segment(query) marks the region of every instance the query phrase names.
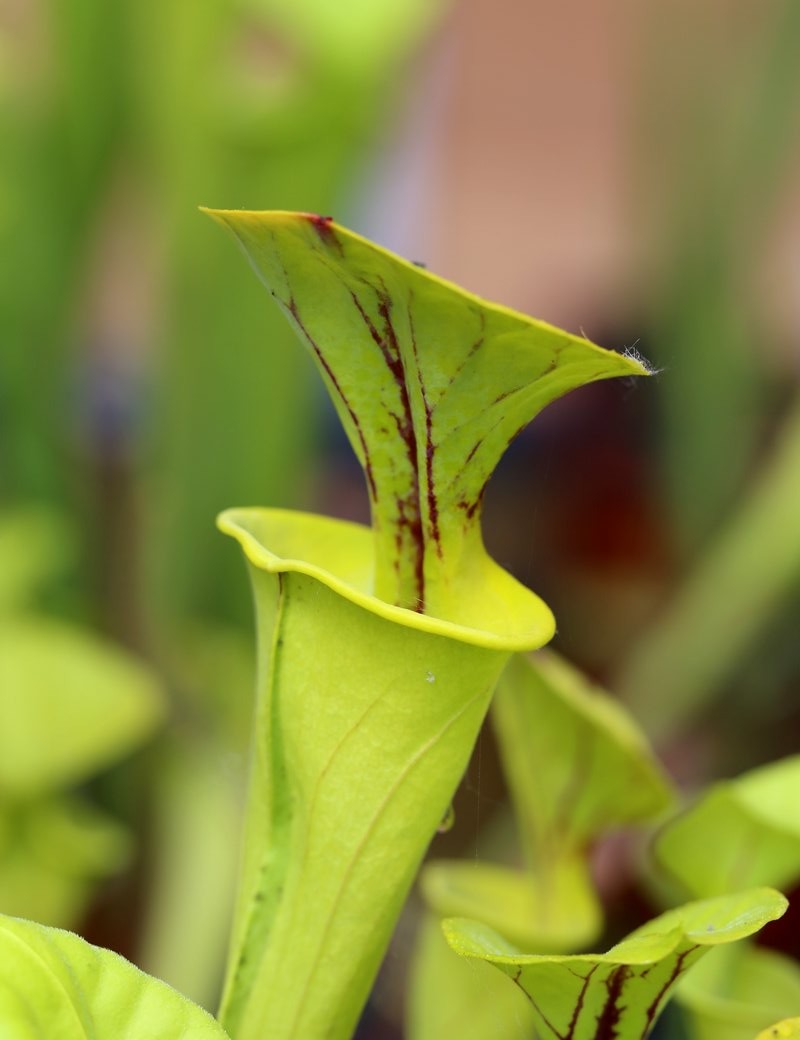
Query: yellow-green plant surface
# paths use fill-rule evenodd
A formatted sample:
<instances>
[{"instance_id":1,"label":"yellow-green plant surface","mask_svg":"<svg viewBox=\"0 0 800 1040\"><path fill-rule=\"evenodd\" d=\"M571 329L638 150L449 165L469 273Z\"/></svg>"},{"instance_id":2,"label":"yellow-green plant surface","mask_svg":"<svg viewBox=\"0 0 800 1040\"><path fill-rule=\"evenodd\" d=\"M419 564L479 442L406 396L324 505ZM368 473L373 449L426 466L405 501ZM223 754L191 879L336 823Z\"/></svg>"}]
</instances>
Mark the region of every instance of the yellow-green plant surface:
<instances>
[{"instance_id":1,"label":"yellow-green plant surface","mask_svg":"<svg viewBox=\"0 0 800 1040\"><path fill-rule=\"evenodd\" d=\"M747 886L769 884L790 890L800 877L800 826L797 809L800 800L800 756L794 756L754 769L737 778L715 784L661 829L652 844L655 864L684 891L696 896L723 895ZM779 1016L791 1014L800 1007L800 969L795 962L768 950L745 945L715 952L679 986L677 996L691 1021L696 1040L744 1040Z\"/></svg>"},{"instance_id":2,"label":"yellow-green plant surface","mask_svg":"<svg viewBox=\"0 0 800 1040\"><path fill-rule=\"evenodd\" d=\"M640 1040L647 1038L678 980L711 948L747 937L784 913L788 904L784 896L772 889L756 889L734 895L687 904L647 923L604 954L584 954L561 956L524 954L486 926L460 918L443 922L446 937L456 953L495 965L525 992L533 1011L539 1035L544 1040Z\"/></svg>"},{"instance_id":3,"label":"yellow-green plant surface","mask_svg":"<svg viewBox=\"0 0 800 1040\"><path fill-rule=\"evenodd\" d=\"M568 390L595 379L646 373L642 364L462 291L313 213L216 211L211 214L232 232L317 365L364 471L372 513L372 529L278 510L235 510L224 514L220 525L241 542L250 563L259 620L260 657L255 751L241 895L221 1018L238 1040L272 1037L340 1038L351 1034L415 871L463 772L498 677L511 651L541 647L555 627L549 609L490 559L482 544L479 518L485 485L507 445L541 408Z\"/></svg>"},{"instance_id":4,"label":"yellow-green plant surface","mask_svg":"<svg viewBox=\"0 0 800 1040\"><path fill-rule=\"evenodd\" d=\"M791 1017L783 1020L769 1027L758 1034L755 1040L798 1040L800 1037L800 1017Z\"/></svg>"},{"instance_id":5,"label":"yellow-green plant surface","mask_svg":"<svg viewBox=\"0 0 800 1040\"><path fill-rule=\"evenodd\" d=\"M0 917L0 961L14 965L14 972L5 972L0 984L0 1022L3 1038L18 1040L144 1040L228 1040L224 1030L208 1014L163 983L144 974L120 956L91 945L74 934L9 917Z\"/></svg>"},{"instance_id":6,"label":"yellow-green plant surface","mask_svg":"<svg viewBox=\"0 0 800 1040\"><path fill-rule=\"evenodd\" d=\"M545 405L571 389L598 379L646 373L642 363L601 349L583 339L482 300L377 247L327 218L307 214L218 211L211 213L234 234L262 280L291 321L318 366L367 479L375 541L375 594L385 601L435 616L474 611L481 595L491 597L482 609L498 613L494 628L510 624L520 602L505 603L503 580L483 550L480 535L480 505L486 483L509 442Z\"/></svg>"},{"instance_id":7,"label":"yellow-green plant surface","mask_svg":"<svg viewBox=\"0 0 800 1040\"><path fill-rule=\"evenodd\" d=\"M715 950L686 977L678 988L677 997L689 1021L692 1040L747 1040L781 1016L791 1015L800 1008L800 969L795 961L774 951L747 943Z\"/></svg>"},{"instance_id":8,"label":"yellow-green plant surface","mask_svg":"<svg viewBox=\"0 0 800 1040\"><path fill-rule=\"evenodd\" d=\"M555 653L549 650L514 657L500 679L491 710L502 763L522 841L524 868L464 861L433 861L422 870L422 890L430 911L415 952L409 1010L411 1040L425 1040L454 1023L465 1040L489 1040L496 1035L525 1037L533 1034L530 1007L520 1012L520 991L501 978L492 979L488 966L458 958L440 936L434 917L473 917L519 947L543 953L573 953L596 941L603 923L600 902L590 878L591 845L607 830L657 816L671 801L670 787L645 738L622 708ZM481 1010L491 994L493 1020ZM504 1028L495 1034L495 1024L501 1022Z\"/></svg>"},{"instance_id":9,"label":"yellow-green plant surface","mask_svg":"<svg viewBox=\"0 0 800 1040\"><path fill-rule=\"evenodd\" d=\"M797 808L800 803L800 758L799 754L753 770L734 780L718 783L662 828L654 843L655 863L694 897L721 894L748 886L766 884L784 887L793 885L800 877L800 819ZM709 847L714 849L714 856L708 856Z\"/></svg>"},{"instance_id":10,"label":"yellow-green plant surface","mask_svg":"<svg viewBox=\"0 0 800 1040\"><path fill-rule=\"evenodd\" d=\"M524 993L490 964L463 958L453 952L442 933L440 920L429 912L422 923L412 961L407 1005L405 1034L406 1040L440 1040L447 1037L457 1037L461 1040L530 1040L535 1036L536 1022L532 1008Z\"/></svg>"}]
</instances>

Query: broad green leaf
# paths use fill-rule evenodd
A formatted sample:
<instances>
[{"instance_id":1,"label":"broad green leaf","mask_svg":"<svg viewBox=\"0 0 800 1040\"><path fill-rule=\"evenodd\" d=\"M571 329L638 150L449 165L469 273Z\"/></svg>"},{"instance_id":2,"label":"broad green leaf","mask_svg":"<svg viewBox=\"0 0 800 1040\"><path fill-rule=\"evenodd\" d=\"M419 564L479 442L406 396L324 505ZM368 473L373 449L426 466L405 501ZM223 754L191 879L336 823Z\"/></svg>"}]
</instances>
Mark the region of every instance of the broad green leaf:
<instances>
[{"instance_id":1,"label":"broad green leaf","mask_svg":"<svg viewBox=\"0 0 800 1040\"><path fill-rule=\"evenodd\" d=\"M517 945L549 952L563 952L583 948L596 938L602 923L602 912L590 878L588 864L582 855L571 859L563 858L542 871L521 871L501 866L467 861L435 861L424 868L421 878L422 890L427 903L439 917L468 917L478 919Z\"/></svg>"},{"instance_id":2,"label":"broad green leaf","mask_svg":"<svg viewBox=\"0 0 800 1040\"><path fill-rule=\"evenodd\" d=\"M121 869L129 859L130 839L126 830L113 820L87 803L71 797L49 795L39 800L0 807L0 912L19 917L34 917L43 923L57 927L74 927L85 909L97 881Z\"/></svg>"},{"instance_id":3,"label":"broad green leaf","mask_svg":"<svg viewBox=\"0 0 800 1040\"><path fill-rule=\"evenodd\" d=\"M485 609L508 617L497 569L484 550L480 530L481 499L488 479L508 444L546 404L579 385L614 376L646 374L639 361L600 349L583 339L480 299L378 247L322 216L280 212L213 211L211 215L232 231L257 272L292 323L321 372L367 480L375 539L375 593L379 598L423 613L449 615L477 602L476 586L489 598Z\"/></svg>"},{"instance_id":4,"label":"broad green leaf","mask_svg":"<svg viewBox=\"0 0 800 1040\"><path fill-rule=\"evenodd\" d=\"M438 918L428 913L423 921L412 959L408 993L405 1040L446 1040L451 1037L460 1040L532 1040L535 1035L535 1020L531 1006L523 993L507 978L488 964L456 956L445 941Z\"/></svg>"},{"instance_id":5,"label":"broad green leaf","mask_svg":"<svg viewBox=\"0 0 800 1040\"><path fill-rule=\"evenodd\" d=\"M524 954L482 923L454 918L443 923L446 938L455 951L463 956L488 961L509 976L529 999L541 1040L645 1040L679 979L709 948L745 938L784 913L788 903L781 894L769 889L756 889L730 896L693 903L665 913L637 930L605 954L558 956Z\"/></svg>"},{"instance_id":6,"label":"broad green leaf","mask_svg":"<svg viewBox=\"0 0 800 1040\"><path fill-rule=\"evenodd\" d=\"M778 1022L759 1033L755 1040L800 1040L800 1017L791 1017Z\"/></svg>"},{"instance_id":7,"label":"broad green leaf","mask_svg":"<svg viewBox=\"0 0 800 1040\"><path fill-rule=\"evenodd\" d=\"M0 1020L4 1040L182 1040L226 1040L227 1034L211 1016L162 982L148 976L113 952L93 946L74 934L9 917L0 917Z\"/></svg>"},{"instance_id":8,"label":"broad green leaf","mask_svg":"<svg viewBox=\"0 0 800 1040\"><path fill-rule=\"evenodd\" d=\"M800 818L796 809L800 801L800 756L794 756L749 772L737 779L715 785L693 805L665 825L656 838L652 849L656 863L693 895L706 896L727 893L747 886L766 884L784 887L794 884L800 876Z\"/></svg>"},{"instance_id":9,"label":"broad green leaf","mask_svg":"<svg viewBox=\"0 0 800 1040\"><path fill-rule=\"evenodd\" d=\"M160 691L151 673L126 652L84 630L60 622L32 616L5 621L0 629L0 794L5 799L29 797L61 785L81 781L134 748L153 732L165 713Z\"/></svg>"},{"instance_id":10,"label":"broad green leaf","mask_svg":"<svg viewBox=\"0 0 800 1040\"><path fill-rule=\"evenodd\" d=\"M623 708L589 682L580 672L549 650L527 657L515 655L501 678L491 712L501 756L529 864L533 870L547 870L547 864L582 853L593 840L612 827L652 818L669 805L672 797L669 782L640 731Z\"/></svg>"},{"instance_id":11,"label":"broad green leaf","mask_svg":"<svg viewBox=\"0 0 800 1040\"><path fill-rule=\"evenodd\" d=\"M773 951L747 944L716 949L690 972L677 989L676 997L691 1021L692 1040L751 1040L756 1032L765 1028L781 1016L790 1016L800 1009L800 967L792 960Z\"/></svg>"}]
</instances>

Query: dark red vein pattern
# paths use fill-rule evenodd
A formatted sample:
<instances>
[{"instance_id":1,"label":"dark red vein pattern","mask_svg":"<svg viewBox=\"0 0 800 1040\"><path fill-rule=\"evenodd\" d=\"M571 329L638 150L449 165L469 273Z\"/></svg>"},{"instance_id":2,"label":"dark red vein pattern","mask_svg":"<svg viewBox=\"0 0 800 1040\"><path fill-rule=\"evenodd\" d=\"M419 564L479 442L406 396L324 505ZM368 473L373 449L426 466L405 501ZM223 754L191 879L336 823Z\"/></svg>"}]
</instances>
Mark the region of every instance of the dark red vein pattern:
<instances>
[{"instance_id":1,"label":"dark red vein pattern","mask_svg":"<svg viewBox=\"0 0 800 1040\"><path fill-rule=\"evenodd\" d=\"M578 1037L594 1040L617 1040L622 1036L644 1040L649 1036L658 1015L670 991L685 969L687 959L699 948L695 945L680 954L665 980L645 1010L631 1012L639 1019L641 1015L641 1027L634 1032L629 1028L622 1031L622 1018L634 992L659 965L655 964L640 970L625 964L614 965L603 979L595 976L604 965L594 964L585 976L573 970L565 963L560 966L582 981L581 988L576 997L570 1021L563 1031L557 1028L533 995L521 982L523 967L519 967L510 978L528 1000L539 1019L556 1040L574 1040ZM605 987L605 995L601 1007L593 1014L591 1023L586 1019L587 999L590 993L596 994L599 986Z\"/></svg>"},{"instance_id":2,"label":"dark red vein pattern","mask_svg":"<svg viewBox=\"0 0 800 1040\"><path fill-rule=\"evenodd\" d=\"M371 495L373 500L378 496L366 440L358 416L344 393L338 380L324 354L311 335L300 317L296 303L292 296L286 305L295 322L310 346L329 379L335 391L348 413L356 431L362 450L365 473Z\"/></svg>"},{"instance_id":3,"label":"dark red vein pattern","mask_svg":"<svg viewBox=\"0 0 800 1040\"><path fill-rule=\"evenodd\" d=\"M531 366L502 378L503 366L493 368L501 386L483 378L478 354L493 337L487 326L487 311L477 302L464 299L451 327L425 326L425 336L434 342L418 343L418 324L427 313L424 300L414 305L415 284L393 270L391 258L374 263L326 216L303 214L312 236L303 235L323 270L339 284L331 293L346 292L367 338L359 337L351 354L344 343L316 340L317 327L304 312L306 296L296 297L276 239L275 254L284 270L288 311L311 350L348 419L357 453L363 461L371 501L377 541L376 579L381 593L400 605L425 613L428 595L438 600L443 577L443 536L457 544L476 524L491 469L503 450L503 442L511 442L531 418L522 421L526 398L518 398L538 377L537 358L532 354ZM358 356L371 370L378 412L364 412L361 401L367 401ZM451 394L463 383L474 410L466 417ZM554 356L540 360L543 375L557 367L562 344L545 345ZM362 351L373 344L389 378L383 380ZM313 294L313 268L298 268L299 281ZM432 376L426 373L423 346L433 349ZM443 442L459 447L456 454L448 447L447 465L440 461ZM437 580L432 586L425 564L432 568L435 557ZM389 431L397 433L398 446L392 455ZM516 427L509 437L504 436L514 417ZM445 375L440 365L455 365Z\"/></svg>"}]
</instances>

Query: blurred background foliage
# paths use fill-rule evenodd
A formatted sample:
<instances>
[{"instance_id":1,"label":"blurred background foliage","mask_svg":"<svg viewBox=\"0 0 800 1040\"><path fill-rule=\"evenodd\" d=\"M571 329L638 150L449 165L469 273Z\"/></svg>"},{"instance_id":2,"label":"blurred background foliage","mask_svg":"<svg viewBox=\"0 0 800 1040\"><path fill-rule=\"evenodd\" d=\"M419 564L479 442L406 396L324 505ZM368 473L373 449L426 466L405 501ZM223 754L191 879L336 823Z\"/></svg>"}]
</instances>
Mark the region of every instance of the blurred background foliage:
<instances>
[{"instance_id":1,"label":"blurred background foliage","mask_svg":"<svg viewBox=\"0 0 800 1040\"><path fill-rule=\"evenodd\" d=\"M555 405L516 442L488 490L485 525L489 550L556 609L559 650L624 700L686 791L797 751L800 726L800 404L797 397L800 315L800 9L795 0L676 0L668 5L617 0L381 0L158 0L0 0L0 909L71 927L132 957L200 1001L213 1006L224 951L243 777L252 667L249 597L237 552L213 531L214 514L227 505L278 504L366 520L366 492L307 361L254 277L196 207L294 208L328 214L477 292L618 348L640 350L662 373L644 386L595 385ZM455 805L456 825L434 842L435 855L513 861L499 756L488 729ZM591 869L609 910L605 935L617 938L654 906L652 891L633 878L629 845L615 837L598 841ZM398 1037L411 924L402 924L362 1030L365 1037ZM796 922L771 930L782 952L798 954Z\"/></svg>"}]
</instances>

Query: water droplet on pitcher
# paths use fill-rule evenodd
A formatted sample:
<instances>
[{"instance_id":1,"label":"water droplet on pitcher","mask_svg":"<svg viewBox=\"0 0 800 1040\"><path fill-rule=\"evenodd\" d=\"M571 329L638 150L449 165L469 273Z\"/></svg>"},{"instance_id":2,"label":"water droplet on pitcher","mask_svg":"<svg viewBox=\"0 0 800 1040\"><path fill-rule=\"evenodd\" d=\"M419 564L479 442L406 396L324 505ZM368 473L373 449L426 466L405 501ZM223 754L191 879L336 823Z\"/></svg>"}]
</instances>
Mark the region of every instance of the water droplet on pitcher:
<instances>
[{"instance_id":1,"label":"water droplet on pitcher","mask_svg":"<svg viewBox=\"0 0 800 1040\"><path fill-rule=\"evenodd\" d=\"M453 804L451 803L445 813L437 829L437 833L445 833L451 830L455 822L455 814Z\"/></svg>"}]
</instances>

